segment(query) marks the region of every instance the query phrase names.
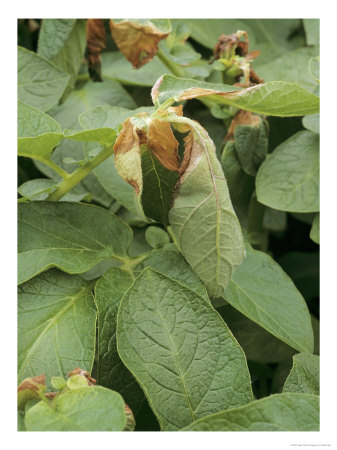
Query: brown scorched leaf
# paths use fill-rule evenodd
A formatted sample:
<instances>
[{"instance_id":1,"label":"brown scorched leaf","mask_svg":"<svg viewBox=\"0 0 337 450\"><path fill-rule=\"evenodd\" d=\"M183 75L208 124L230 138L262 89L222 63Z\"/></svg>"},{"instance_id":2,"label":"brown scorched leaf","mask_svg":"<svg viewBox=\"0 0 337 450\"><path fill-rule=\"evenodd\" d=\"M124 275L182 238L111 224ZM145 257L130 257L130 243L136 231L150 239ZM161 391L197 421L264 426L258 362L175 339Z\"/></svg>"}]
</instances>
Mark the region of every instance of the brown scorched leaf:
<instances>
[{"instance_id":1,"label":"brown scorched leaf","mask_svg":"<svg viewBox=\"0 0 337 450\"><path fill-rule=\"evenodd\" d=\"M103 19L87 19L86 33L88 54L89 66L89 70L90 78L94 81L102 81L101 70L101 51L106 48L106 35L104 26Z\"/></svg>"},{"instance_id":2,"label":"brown scorched leaf","mask_svg":"<svg viewBox=\"0 0 337 450\"><path fill-rule=\"evenodd\" d=\"M135 68L139 68L151 60L158 50L158 43L163 39L167 37L169 33L158 28L150 21L143 23L136 21L122 21L117 23L110 19L110 28L111 34L117 46L124 55L132 64Z\"/></svg>"},{"instance_id":3,"label":"brown scorched leaf","mask_svg":"<svg viewBox=\"0 0 337 450\"><path fill-rule=\"evenodd\" d=\"M40 393L44 393L46 390L46 378L44 374L24 379L18 387L18 410L24 410L26 403L31 400L40 398Z\"/></svg>"}]
</instances>

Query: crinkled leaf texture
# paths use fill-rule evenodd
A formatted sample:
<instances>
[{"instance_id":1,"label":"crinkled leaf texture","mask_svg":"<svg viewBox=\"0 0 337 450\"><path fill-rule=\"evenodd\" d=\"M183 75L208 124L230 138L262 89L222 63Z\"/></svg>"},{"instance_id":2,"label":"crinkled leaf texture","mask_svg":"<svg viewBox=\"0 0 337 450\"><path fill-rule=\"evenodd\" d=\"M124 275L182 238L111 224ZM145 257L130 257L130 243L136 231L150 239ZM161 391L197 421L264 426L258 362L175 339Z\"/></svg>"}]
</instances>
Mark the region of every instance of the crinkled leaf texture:
<instances>
[{"instance_id":1,"label":"crinkled leaf texture","mask_svg":"<svg viewBox=\"0 0 337 450\"><path fill-rule=\"evenodd\" d=\"M319 376L320 360L319 356L305 353L300 353L293 356L293 366L286 380L283 388L283 392L294 392L306 394L312 394L319 395L320 388L319 387Z\"/></svg>"},{"instance_id":2,"label":"crinkled leaf texture","mask_svg":"<svg viewBox=\"0 0 337 450\"><path fill-rule=\"evenodd\" d=\"M309 114L314 114L319 112L319 97L297 85L286 81L275 81L264 83L245 89L239 89L233 86L227 85L210 83L196 80L184 79L178 78L172 75L163 75L154 85L152 91L152 97L153 101L161 104L172 98L176 101L180 101L207 96L212 100L219 104L231 105L241 109L261 114L286 117L291 116L299 116Z\"/></svg>"},{"instance_id":3,"label":"crinkled leaf texture","mask_svg":"<svg viewBox=\"0 0 337 450\"><path fill-rule=\"evenodd\" d=\"M161 425L162 430L177 430L206 415L250 402L252 398L250 378L244 353L219 315L206 301L194 292L165 276L147 268L141 274L124 296L119 309L117 323L117 346L120 357L134 375L144 391Z\"/></svg>"},{"instance_id":4,"label":"crinkled leaf texture","mask_svg":"<svg viewBox=\"0 0 337 450\"><path fill-rule=\"evenodd\" d=\"M286 211L304 213L319 211L319 135L305 130L298 132L282 143L271 153L261 165L256 178L256 187L257 197L259 202L275 209Z\"/></svg>"},{"instance_id":5,"label":"crinkled leaf texture","mask_svg":"<svg viewBox=\"0 0 337 450\"><path fill-rule=\"evenodd\" d=\"M124 408L124 402L122 398L118 393L99 386L91 386L72 389L55 398L52 403L53 407L42 401L31 407L27 412L25 419L25 423L27 431L122 431L126 425L126 416Z\"/></svg>"},{"instance_id":6,"label":"crinkled leaf texture","mask_svg":"<svg viewBox=\"0 0 337 450\"><path fill-rule=\"evenodd\" d=\"M174 197L174 201L169 215L171 227L183 255L206 287L210 297L217 297L221 296L233 273L244 257L244 245L240 225L233 209L226 181L220 163L216 157L214 144L204 129L197 123L185 118L180 118L192 128L186 144L185 156L188 152L190 156L187 168L179 181ZM179 117L171 121L181 122Z\"/></svg>"},{"instance_id":7,"label":"crinkled leaf texture","mask_svg":"<svg viewBox=\"0 0 337 450\"><path fill-rule=\"evenodd\" d=\"M49 110L52 106L56 105L62 95L69 80L70 76L59 69L47 59L22 47L18 47L18 99L26 103L43 111Z\"/></svg>"},{"instance_id":8,"label":"crinkled leaf texture","mask_svg":"<svg viewBox=\"0 0 337 450\"><path fill-rule=\"evenodd\" d=\"M57 267L68 273L82 273L88 270L104 259L109 258L120 260L127 255L127 250L132 240L132 231L125 222L105 209L90 205L62 202L28 202L19 204L18 209L18 247L19 251L18 262L19 267L18 280L19 284L31 278L37 274L51 267Z\"/></svg>"},{"instance_id":9,"label":"crinkled leaf texture","mask_svg":"<svg viewBox=\"0 0 337 450\"><path fill-rule=\"evenodd\" d=\"M184 429L184 431L319 431L319 397L315 395L288 393L282 393L269 396L240 407L214 414L199 420Z\"/></svg>"},{"instance_id":10,"label":"crinkled leaf texture","mask_svg":"<svg viewBox=\"0 0 337 450\"><path fill-rule=\"evenodd\" d=\"M75 367L81 367L90 372L93 364L95 345L95 333L96 311L93 300L90 284L76 276L70 276L56 270L50 270L19 286L18 301L18 381L44 373L49 381L54 376L64 376Z\"/></svg>"},{"instance_id":11,"label":"crinkled leaf texture","mask_svg":"<svg viewBox=\"0 0 337 450\"><path fill-rule=\"evenodd\" d=\"M224 298L235 308L278 338L299 351L306 352L312 352L314 343L313 332L308 309L304 299L291 280L281 268L270 256L263 252L254 250L250 245L246 245L247 256L230 281L224 293Z\"/></svg>"}]
</instances>

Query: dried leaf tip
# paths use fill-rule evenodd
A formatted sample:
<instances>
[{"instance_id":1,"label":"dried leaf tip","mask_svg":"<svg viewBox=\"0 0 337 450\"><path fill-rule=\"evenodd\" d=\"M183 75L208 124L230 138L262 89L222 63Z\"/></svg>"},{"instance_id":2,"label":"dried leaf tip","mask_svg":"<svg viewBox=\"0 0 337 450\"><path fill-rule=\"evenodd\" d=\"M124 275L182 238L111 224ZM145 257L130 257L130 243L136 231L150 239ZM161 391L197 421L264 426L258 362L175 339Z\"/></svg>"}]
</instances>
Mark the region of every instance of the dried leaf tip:
<instances>
[{"instance_id":1,"label":"dried leaf tip","mask_svg":"<svg viewBox=\"0 0 337 450\"><path fill-rule=\"evenodd\" d=\"M103 22L103 19L88 19L86 26L86 34L88 54L88 60L89 72L90 76L93 81L102 81L101 70L101 53L106 47L106 34Z\"/></svg>"}]
</instances>

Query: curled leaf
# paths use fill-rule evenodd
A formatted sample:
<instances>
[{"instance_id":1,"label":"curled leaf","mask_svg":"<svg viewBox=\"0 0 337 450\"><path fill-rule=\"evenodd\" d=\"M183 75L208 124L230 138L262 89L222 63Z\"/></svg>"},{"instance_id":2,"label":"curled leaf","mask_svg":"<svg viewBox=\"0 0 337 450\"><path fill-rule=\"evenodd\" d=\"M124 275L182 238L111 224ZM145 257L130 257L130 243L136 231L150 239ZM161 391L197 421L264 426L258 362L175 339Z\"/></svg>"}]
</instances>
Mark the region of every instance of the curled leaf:
<instances>
[{"instance_id":1,"label":"curled leaf","mask_svg":"<svg viewBox=\"0 0 337 450\"><path fill-rule=\"evenodd\" d=\"M44 374L33 377L27 378L22 381L18 387L18 410L24 410L26 403L31 400L35 399L39 399L41 393L43 394L46 390L46 378Z\"/></svg>"},{"instance_id":2,"label":"curled leaf","mask_svg":"<svg viewBox=\"0 0 337 450\"><path fill-rule=\"evenodd\" d=\"M177 185L174 202L169 214L171 227L181 251L186 260L194 270L206 287L210 297L219 297L223 292L233 273L244 257L244 245L240 225L233 209L230 198L226 181L219 162L216 156L214 143L203 128L198 123L186 118L170 117L170 121L182 122L190 126L191 132L185 139L185 155L180 171L182 175Z\"/></svg>"},{"instance_id":3,"label":"curled leaf","mask_svg":"<svg viewBox=\"0 0 337 450\"><path fill-rule=\"evenodd\" d=\"M101 51L106 48L106 35L104 26L103 19L87 19L86 32L88 54L89 66L89 72L90 76L93 81L102 81L101 70Z\"/></svg>"},{"instance_id":4,"label":"curled leaf","mask_svg":"<svg viewBox=\"0 0 337 450\"><path fill-rule=\"evenodd\" d=\"M230 139L234 137L234 132L237 126L240 125L249 125L253 126L257 128L260 125L261 121L260 117L248 111L242 110L240 110L234 117L231 123L226 136L226 139Z\"/></svg>"},{"instance_id":5,"label":"curled leaf","mask_svg":"<svg viewBox=\"0 0 337 450\"><path fill-rule=\"evenodd\" d=\"M120 50L124 55L132 64L135 68L139 68L151 60L158 50L158 45L159 41L167 37L169 33L168 29L163 30L158 27L151 21L138 21L134 20L130 21L125 20L118 23L110 19L110 29L113 39Z\"/></svg>"}]
</instances>

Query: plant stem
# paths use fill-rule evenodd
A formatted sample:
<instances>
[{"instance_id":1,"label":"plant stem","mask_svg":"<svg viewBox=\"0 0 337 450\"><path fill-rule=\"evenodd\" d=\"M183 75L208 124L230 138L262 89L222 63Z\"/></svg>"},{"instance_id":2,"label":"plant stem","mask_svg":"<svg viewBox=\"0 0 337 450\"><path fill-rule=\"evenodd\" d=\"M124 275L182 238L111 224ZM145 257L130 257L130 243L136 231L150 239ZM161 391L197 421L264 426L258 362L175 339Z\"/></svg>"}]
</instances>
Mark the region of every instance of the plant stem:
<instances>
[{"instance_id":1,"label":"plant stem","mask_svg":"<svg viewBox=\"0 0 337 450\"><path fill-rule=\"evenodd\" d=\"M156 54L161 61L172 73L173 74L178 77L184 77L184 73L182 69L176 64L169 60L169 58L165 55L163 51L159 49Z\"/></svg>"},{"instance_id":2,"label":"plant stem","mask_svg":"<svg viewBox=\"0 0 337 450\"><path fill-rule=\"evenodd\" d=\"M58 187L54 192L49 195L48 200L51 201L57 201L60 199L83 179L95 168L106 159L113 154L114 145L111 145L103 150L91 160L89 161L81 167L80 167L67 177Z\"/></svg>"}]
</instances>

